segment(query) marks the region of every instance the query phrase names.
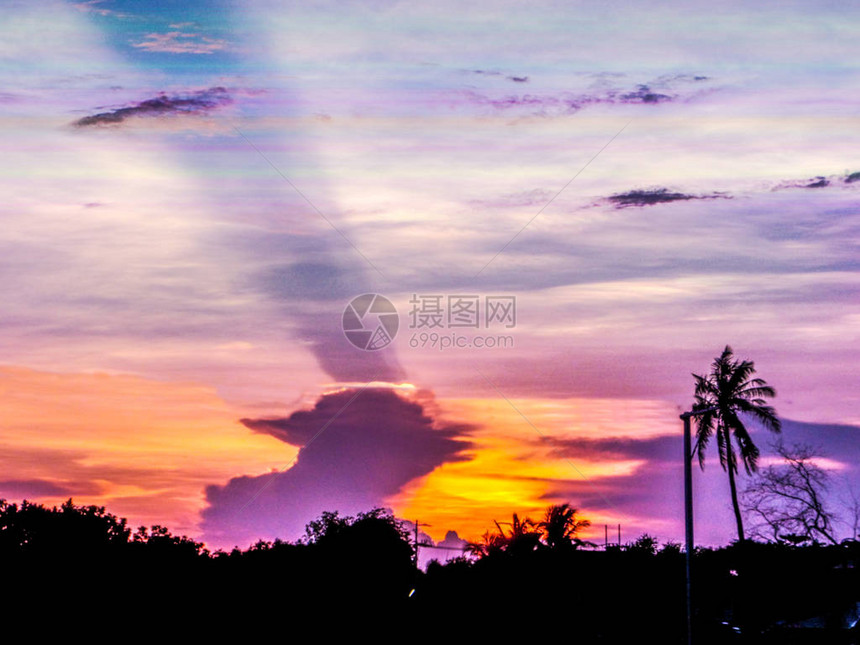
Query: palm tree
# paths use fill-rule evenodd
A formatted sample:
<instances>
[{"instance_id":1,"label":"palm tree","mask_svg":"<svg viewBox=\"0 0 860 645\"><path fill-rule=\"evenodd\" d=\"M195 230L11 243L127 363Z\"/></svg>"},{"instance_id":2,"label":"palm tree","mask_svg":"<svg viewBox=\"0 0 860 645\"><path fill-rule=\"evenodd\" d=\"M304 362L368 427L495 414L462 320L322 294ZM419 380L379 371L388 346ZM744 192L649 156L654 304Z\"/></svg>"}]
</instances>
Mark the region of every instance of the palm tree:
<instances>
[{"instance_id":1,"label":"palm tree","mask_svg":"<svg viewBox=\"0 0 860 645\"><path fill-rule=\"evenodd\" d=\"M567 503L548 506L543 520L536 525L542 530L545 543L548 547L555 549L571 545L578 546L583 542L577 537L577 533L591 525L590 520L577 518L577 509L573 508Z\"/></svg>"},{"instance_id":2,"label":"palm tree","mask_svg":"<svg viewBox=\"0 0 860 645\"><path fill-rule=\"evenodd\" d=\"M505 547L505 551L512 554L519 554L532 551L538 546L540 539L540 534L534 530L535 526L535 522L528 518L520 519L517 513L513 513L511 522L507 523L511 528L506 534L497 520L495 523L497 528L504 541Z\"/></svg>"},{"instance_id":3,"label":"palm tree","mask_svg":"<svg viewBox=\"0 0 860 645\"><path fill-rule=\"evenodd\" d=\"M731 347L727 345L720 356L713 361L710 373L704 376L693 374L696 381L694 411L706 410L695 417L697 426L695 453L698 457L700 465L704 469L705 451L712 436L716 436L721 467L728 472L732 500L736 521L739 541L744 542L744 532L735 479L738 469L738 454L748 475L756 470L759 453L744 424L743 417L753 418L767 429L776 433L781 432L781 424L773 407L767 405L765 399L776 396L776 391L761 378L751 378L755 371L753 361L735 361Z\"/></svg>"},{"instance_id":4,"label":"palm tree","mask_svg":"<svg viewBox=\"0 0 860 645\"><path fill-rule=\"evenodd\" d=\"M487 531L482 536L480 540L475 542L467 542L464 548L464 551L476 557L481 558L504 551L506 544L506 537L501 533L491 533Z\"/></svg>"}]
</instances>

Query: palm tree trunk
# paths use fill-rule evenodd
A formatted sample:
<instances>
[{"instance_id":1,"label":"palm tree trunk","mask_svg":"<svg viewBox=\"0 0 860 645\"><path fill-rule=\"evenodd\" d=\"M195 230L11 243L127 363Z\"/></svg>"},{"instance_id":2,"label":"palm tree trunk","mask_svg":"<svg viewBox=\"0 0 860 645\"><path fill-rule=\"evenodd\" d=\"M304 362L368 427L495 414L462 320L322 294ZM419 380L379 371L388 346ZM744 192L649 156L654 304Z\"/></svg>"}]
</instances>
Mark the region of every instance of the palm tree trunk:
<instances>
[{"instance_id":1,"label":"palm tree trunk","mask_svg":"<svg viewBox=\"0 0 860 645\"><path fill-rule=\"evenodd\" d=\"M743 522L738 500L737 489L734 470L735 466L734 454L731 442L731 435L724 427L726 450L727 448L728 471L732 501L737 527L738 539L741 543L745 540L744 533Z\"/></svg>"}]
</instances>

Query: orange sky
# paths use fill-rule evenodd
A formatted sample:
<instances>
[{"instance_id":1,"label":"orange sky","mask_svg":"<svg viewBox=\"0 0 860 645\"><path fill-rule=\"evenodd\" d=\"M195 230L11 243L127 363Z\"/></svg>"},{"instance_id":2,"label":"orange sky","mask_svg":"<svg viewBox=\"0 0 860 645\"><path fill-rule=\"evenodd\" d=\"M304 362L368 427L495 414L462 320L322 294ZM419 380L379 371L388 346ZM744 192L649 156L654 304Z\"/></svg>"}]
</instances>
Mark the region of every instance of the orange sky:
<instances>
[{"instance_id":1,"label":"orange sky","mask_svg":"<svg viewBox=\"0 0 860 645\"><path fill-rule=\"evenodd\" d=\"M59 374L9 366L0 368L0 404L5 412L0 420L0 464L4 473L0 494L14 500L24 496L54 505L72 495L77 503L106 505L109 511L128 518L132 525L161 523L178 532L196 535L205 485L221 484L238 475L256 475L289 466L298 450L268 435L253 433L237 421L242 412L229 406L209 387L188 383L159 382L134 376L103 374ZM510 401L532 422L533 427L503 399L446 400L443 409L434 410L440 421L468 422L479 426L470 437L474 446L467 461L446 463L425 477L414 481L388 502L400 517L417 518L431 525L426 532L440 540L450 528L473 540L514 511L537 518L547 504L562 499L546 499L549 480L587 480L599 483L601 476L630 474L643 465L644 461L569 461L554 454L540 437L651 436L673 430L665 425L672 417L663 404L586 399ZM623 515L601 516L583 509L594 523L624 521ZM41 494L25 494L36 480L42 485Z\"/></svg>"},{"instance_id":2,"label":"orange sky","mask_svg":"<svg viewBox=\"0 0 860 645\"><path fill-rule=\"evenodd\" d=\"M298 450L271 437L252 433L237 421L240 415L217 396L212 388L188 383L166 383L127 375L93 374L59 374L9 366L0 368L0 464L4 479L0 494L12 500L27 496L25 481L42 480L67 491L38 496L41 501L54 504L73 495L77 503L106 505L109 511L129 518L131 525L161 523L178 532L196 532L197 514L204 502L204 485L223 481L239 473L261 473L290 464Z\"/></svg>"},{"instance_id":3,"label":"orange sky","mask_svg":"<svg viewBox=\"0 0 860 645\"><path fill-rule=\"evenodd\" d=\"M593 399L569 399L557 400L519 399L508 401L496 398L445 400L445 416L481 424L470 437L475 445L473 458L467 461L446 463L425 477L413 482L399 495L389 501L399 516L432 525L423 530L437 540L442 539L447 529L456 528L463 538L475 539L494 526L493 520L508 520L512 511L538 520L548 504L572 501L561 497L549 497L551 481L588 481L595 491L600 491L600 477L629 475L647 463L643 460L594 460L562 458L543 442L542 437L567 438L648 437L677 432L672 426L671 406L651 401L628 401ZM610 514L580 509L595 525L590 534L603 533L598 524L623 522L631 518L620 509Z\"/></svg>"}]
</instances>

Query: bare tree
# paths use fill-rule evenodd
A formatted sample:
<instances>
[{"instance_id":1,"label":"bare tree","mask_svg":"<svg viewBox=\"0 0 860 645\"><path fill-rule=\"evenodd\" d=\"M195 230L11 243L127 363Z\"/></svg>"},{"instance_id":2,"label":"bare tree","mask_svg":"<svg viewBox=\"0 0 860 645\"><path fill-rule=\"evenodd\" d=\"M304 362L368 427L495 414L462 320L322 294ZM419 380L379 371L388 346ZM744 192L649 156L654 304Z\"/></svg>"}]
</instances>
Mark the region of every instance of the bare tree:
<instances>
[{"instance_id":1,"label":"bare tree","mask_svg":"<svg viewBox=\"0 0 860 645\"><path fill-rule=\"evenodd\" d=\"M745 489L743 495L743 506L746 513L756 524L752 527L751 534L765 540L797 542L810 540L817 541L822 538L833 544L837 543L834 534L834 525L838 520L826 501L830 480L828 472L814 462L820 455L811 446L799 444L789 448L780 442L774 447L784 462L762 469Z\"/></svg>"}]
</instances>

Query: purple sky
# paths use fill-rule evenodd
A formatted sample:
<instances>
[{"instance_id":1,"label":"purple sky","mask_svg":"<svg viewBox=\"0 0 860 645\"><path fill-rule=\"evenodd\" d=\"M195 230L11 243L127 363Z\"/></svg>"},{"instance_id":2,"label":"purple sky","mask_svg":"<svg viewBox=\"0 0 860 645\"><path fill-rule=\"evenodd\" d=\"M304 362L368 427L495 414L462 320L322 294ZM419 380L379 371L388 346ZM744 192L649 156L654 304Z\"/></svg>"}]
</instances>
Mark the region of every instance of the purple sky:
<instances>
[{"instance_id":1,"label":"purple sky","mask_svg":"<svg viewBox=\"0 0 860 645\"><path fill-rule=\"evenodd\" d=\"M682 537L678 413L692 403L693 380L728 343L775 388L786 441L818 444L832 477L834 506L857 486L858 240L860 236L857 47L858 7L846 2L678 3L293 3L159 2L6 2L0 12L0 127L3 131L0 350L2 497L97 502L138 522L169 524L222 547L259 538L296 537L304 523L325 508L356 512L378 503L433 525L426 533L441 540L450 529L472 539L510 512L535 515L548 503L569 501L597 523L622 523L629 538L646 530L664 540ZM411 329L411 298L429 296L516 296L516 327ZM384 293L400 312L400 331L381 351L358 351L342 335L342 311L352 297ZM702 541L719 544L733 538L727 484L714 456L697 481L697 525ZM431 332L507 339L503 348L441 348L419 334Z\"/></svg>"}]
</instances>

